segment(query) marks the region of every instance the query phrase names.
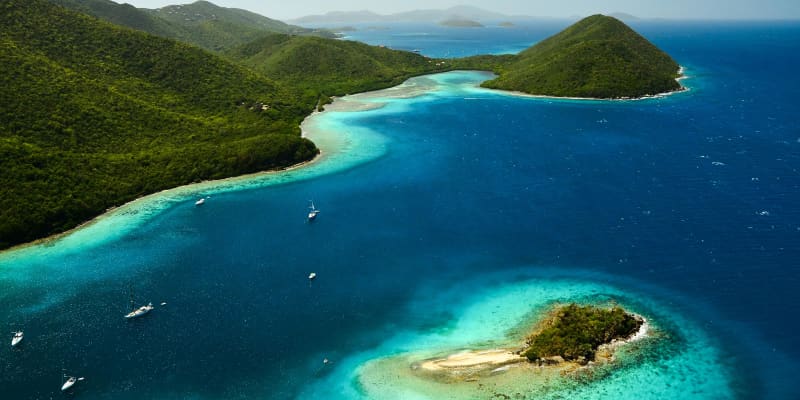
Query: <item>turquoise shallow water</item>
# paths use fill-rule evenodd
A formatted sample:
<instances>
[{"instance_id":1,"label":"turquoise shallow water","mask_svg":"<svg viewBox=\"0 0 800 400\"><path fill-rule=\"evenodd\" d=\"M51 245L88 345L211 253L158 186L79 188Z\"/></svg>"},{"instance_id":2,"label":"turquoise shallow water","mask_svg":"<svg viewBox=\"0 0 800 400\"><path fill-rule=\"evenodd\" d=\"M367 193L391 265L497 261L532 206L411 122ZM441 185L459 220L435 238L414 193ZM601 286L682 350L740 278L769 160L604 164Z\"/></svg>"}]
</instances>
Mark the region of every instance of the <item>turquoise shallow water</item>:
<instances>
[{"instance_id":1,"label":"turquoise shallow water","mask_svg":"<svg viewBox=\"0 0 800 400\"><path fill-rule=\"evenodd\" d=\"M88 378L76 388L75 397L103 399L331 398L392 397L366 382L369 361L398 353L431 352L488 340L526 311L552 300L612 296L646 315L675 338L645 353L645 362L628 364L586 387L564 387L560 393L583 398L792 398L797 392L791 379L799 370L794 339L797 294L800 221L797 166L800 142L796 99L800 91L792 77L800 61L790 49L798 45L800 26L757 24L646 25L641 30L688 67L690 92L645 101L609 102L521 98L475 88L487 74L463 72L414 79L402 89L351 97L307 121L306 132L324 151L319 161L300 169L227 183L192 187L143 199L59 241L0 254L0 324L27 332L24 347L0 347L0 385L15 399L58 397L62 370ZM140 320L124 322L130 284L141 302L167 303ZM314 224L304 221L309 198L323 211ZM192 205L197 197L209 195L203 208ZM350 108L382 107L360 112L345 111Z\"/></svg>"},{"instance_id":2,"label":"turquoise shallow water","mask_svg":"<svg viewBox=\"0 0 800 400\"><path fill-rule=\"evenodd\" d=\"M432 314L453 315L449 323L420 330L396 330L377 348L346 358L333 374L317 382L301 394L300 398L392 399L403 393L402 398L426 399L465 398L448 384L432 388L415 386L416 381L397 377L411 367L411 362L403 360L389 368L373 361L397 356L418 360L455 353L467 349L515 348L518 344L507 340L505 335L518 329L518 323L529 318L530 313L545 312L551 304L572 302L602 304L613 301L647 318L651 322L650 337L629 346L630 354L618 354L616 365L606 376L586 384L576 384L569 379L547 388L528 388L535 398L562 398L567 395L590 399L691 398L734 398L738 396L735 367L718 348L718 344L695 322L682 318L679 309L687 305L665 306L672 296L640 282L632 282L577 269L566 272L560 269L536 267L509 271L499 274L488 273L472 280L462 280L456 285L437 283L421 289L409 308L414 317L424 320ZM520 389L508 389L501 386L491 392L512 395ZM476 390L473 398L486 398L489 392Z\"/></svg>"}]
</instances>

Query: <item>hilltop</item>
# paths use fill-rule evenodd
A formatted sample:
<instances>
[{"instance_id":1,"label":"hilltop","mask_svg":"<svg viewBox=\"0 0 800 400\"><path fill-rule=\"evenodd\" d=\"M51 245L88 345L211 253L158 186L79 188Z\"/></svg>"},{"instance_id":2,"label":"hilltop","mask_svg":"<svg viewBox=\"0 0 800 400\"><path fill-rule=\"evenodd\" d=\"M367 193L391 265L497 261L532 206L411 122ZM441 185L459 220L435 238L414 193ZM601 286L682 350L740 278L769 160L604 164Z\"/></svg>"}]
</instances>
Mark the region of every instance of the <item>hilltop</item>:
<instances>
[{"instance_id":1,"label":"hilltop","mask_svg":"<svg viewBox=\"0 0 800 400\"><path fill-rule=\"evenodd\" d=\"M298 35L313 35L334 38L335 34L326 30L309 29L287 24L246 10L222 7L206 1L197 1L190 4L172 5L157 9L140 9L127 4L119 4L109 0L50 0L54 3L107 21L119 25L192 44L208 50L221 51L252 41L266 34L279 33Z\"/></svg>"},{"instance_id":2,"label":"hilltop","mask_svg":"<svg viewBox=\"0 0 800 400\"><path fill-rule=\"evenodd\" d=\"M313 109L314 103L301 103L282 85L198 48L114 25L59 7L45 0L4 0L0 20L0 103L0 181L4 195L0 197L0 248L67 230L112 207L146 194L192 182L288 166L311 158L318 152L313 143L300 137L298 123Z\"/></svg>"},{"instance_id":3,"label":"hilltop","mask_svg":"<svg viewBox=\"0 0 800 400\"><path fill-rule=\"evenodd\" d=\"M557 34L546 39L517 55L514 60L498 69L499 78L483 83L484 87L525 92L530 94L569 97L606 98L639 97L677 90L681 88L676 79L679 74L679 65L668 55L616 18L600 15L595 15L583 19Z\"/></svg>"},{"instance_id":4,"label":"hilltop","mask_svg":"<svg viewBox=\"0 0 800 400\"><path fill-rule=\"evenodd\" d=\"M411 52L394 50L353 41L335 40L315 37L283 35L270 35L225 53L226 56L266 76L284 83L308 95L325 97L385 88L399 84L411 76L446 70L445 64Z\"/></svg>"}]
</instances>

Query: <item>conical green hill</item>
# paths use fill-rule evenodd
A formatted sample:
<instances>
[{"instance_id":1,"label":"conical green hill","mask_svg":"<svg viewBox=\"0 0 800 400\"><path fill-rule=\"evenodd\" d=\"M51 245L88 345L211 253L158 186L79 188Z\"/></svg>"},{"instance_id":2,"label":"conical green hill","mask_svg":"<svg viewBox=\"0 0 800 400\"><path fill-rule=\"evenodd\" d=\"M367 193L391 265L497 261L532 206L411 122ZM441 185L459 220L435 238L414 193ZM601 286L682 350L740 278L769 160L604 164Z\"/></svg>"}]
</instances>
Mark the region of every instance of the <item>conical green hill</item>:
<instances>
[{"instance_id":1,"label":"conical green hill","mask_svg":"<svg viewBox=\"0 0 800 400\"><path fill-rule=\"evenodd\" d=\"M614 98L627 97L638 97L676 90L681 87L677 81L679 66L672 58L622 22L614 18L601 15L592 15L520 53L516 60L504 67L497 79L484 83L485 87L526 92L531 94L568 97Z\"/></svg>"}]
</instances>

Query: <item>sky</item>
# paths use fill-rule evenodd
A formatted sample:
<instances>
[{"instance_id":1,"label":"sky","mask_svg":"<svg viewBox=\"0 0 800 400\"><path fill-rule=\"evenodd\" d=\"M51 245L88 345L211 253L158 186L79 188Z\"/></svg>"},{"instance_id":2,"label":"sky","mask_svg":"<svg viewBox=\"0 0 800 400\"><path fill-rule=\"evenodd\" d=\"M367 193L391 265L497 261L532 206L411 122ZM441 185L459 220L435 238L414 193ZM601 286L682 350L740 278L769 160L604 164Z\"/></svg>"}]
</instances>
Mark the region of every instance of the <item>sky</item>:
<instances>
[{"instance_id":1,"label":"sky","mask_svg":"<svg viewBox=\"0 0 800 400\"><path fill-rule=\"evenodd\" d=\"M460 4L474 6L504 14L558 17L585 16L598 13L625 12L642 18L701 19L800 19L800 0L414 0L392 1L360 0L296 0L292 1L280 0L209 0L214 4L225 7L240 8L255 12L267 17L284 20L314 14L323 14L330 11L346 11L369 10L377 13L384 14L421 9L431 9L446 8ZM169 5L190 3L195 0L114 0L120 3L126 2L140 8L157 8Z\"/></svg>"}]
</instances>

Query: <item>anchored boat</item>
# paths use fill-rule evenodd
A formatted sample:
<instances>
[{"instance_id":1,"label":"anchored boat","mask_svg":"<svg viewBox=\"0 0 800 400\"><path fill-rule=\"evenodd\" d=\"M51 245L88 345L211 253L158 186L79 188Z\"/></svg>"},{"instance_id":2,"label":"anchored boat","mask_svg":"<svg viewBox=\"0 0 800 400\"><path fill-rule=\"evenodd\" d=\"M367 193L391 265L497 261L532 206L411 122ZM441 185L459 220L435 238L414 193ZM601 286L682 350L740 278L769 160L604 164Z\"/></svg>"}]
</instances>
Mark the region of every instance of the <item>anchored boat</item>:
<instances>
[{"instance_id":1,"label":"anchored boat","mask_svg":"<svg viewBox=\"0 0 800 400\"><path fill-rule=\"evenodd\" d=\"M14 335L11 342L12 347L17 346L23 339L24 335L22 331L16 331L18 332L14 332Z\"/></svg>"},{"instance_id":2,"label":"anchored boat","mask_svg":"<svg viewBox=\"0 0 800 400\"><path fill-rule=\"evenodd\" d=\"M320 211L321 210L316 209L314 204L313 201L310 201L311 204L309 208L310 210L308 214L308 220L311 221L315 219Z\"/></svg>"},{"instance_id":3,"label":"anchored boat","mask_svg":"<svg viewBox=\"0 0 800 400\"><path fill-rule=\"evenodd\" d=\"M148 313L155 308L152 303L136 308L134 300L133 292L131 288L130 301L131 312L125 315L125 318L128 319L139 317Z\"/></svg>"},{"instance_id":4,"label":"anchored boat","mask_svg":"<svg viewBox=\"0 0 800 400\"><path fill-rule=\"evenodd\" d=\"M63 384L61 388L61 391L65 391L69 389L74 386L77 382L82 381L86 378L83 377L77 378L76 377L64 375L64 378L68 378L67 379Z\"/></svg>"}]
</instances>

